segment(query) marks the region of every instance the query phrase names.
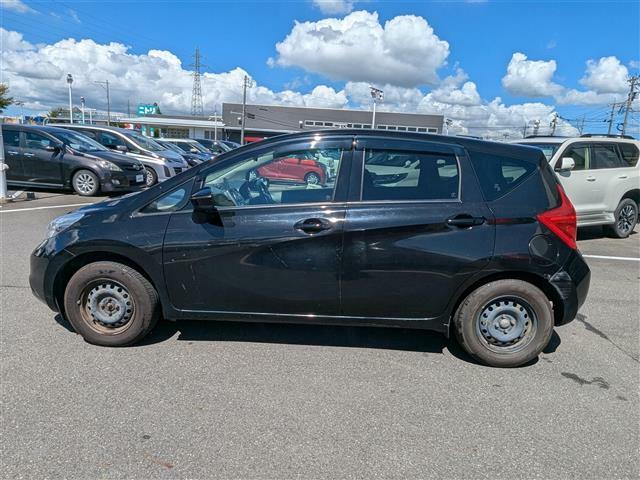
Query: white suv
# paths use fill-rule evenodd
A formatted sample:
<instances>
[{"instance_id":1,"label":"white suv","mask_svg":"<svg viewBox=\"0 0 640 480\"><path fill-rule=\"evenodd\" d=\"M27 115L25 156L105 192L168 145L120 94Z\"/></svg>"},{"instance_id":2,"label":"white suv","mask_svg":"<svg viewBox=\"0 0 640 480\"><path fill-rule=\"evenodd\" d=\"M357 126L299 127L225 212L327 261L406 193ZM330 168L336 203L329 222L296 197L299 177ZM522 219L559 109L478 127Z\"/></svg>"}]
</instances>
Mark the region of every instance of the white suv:
<instances>
[{"instance_id":1,"label":"white suv","mask_svg":"<svg viewBox=\"0 0 640 480\"><path fill-rule=\"evenodd\" d=\"M514 143L534 146L542 149L558 176L564 188L576 209L578 220L578 226L605 225L608 231L617 238L626 238L633 230L638 220L638 205L640 201L640 166L638 162L640 151L640 142L629 137L585 135L577 138L547 137L533 137L520 140Z\"/></svg>"}]
</instances>

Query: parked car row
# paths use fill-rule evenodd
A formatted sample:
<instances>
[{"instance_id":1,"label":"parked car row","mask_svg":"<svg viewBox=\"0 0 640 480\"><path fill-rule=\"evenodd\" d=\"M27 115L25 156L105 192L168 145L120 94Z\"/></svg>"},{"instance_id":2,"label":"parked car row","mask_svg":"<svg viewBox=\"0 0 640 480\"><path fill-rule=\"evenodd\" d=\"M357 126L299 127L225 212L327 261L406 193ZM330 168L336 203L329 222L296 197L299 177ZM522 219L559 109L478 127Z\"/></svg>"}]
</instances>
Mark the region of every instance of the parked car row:
<instances>
[{"instance_id":1,"label":"parked car row","mask_svg":"<svg viewBox=\"0 0 640 480\"><path fill-rule=\"evenodd\" d=\"M638 222L638 215L640 199L640 165L638 161L640 154L640 142L630 137L595 135L585 135L575 138L549 137L532 137L517 141L516 143L533 146L542 149L550 164L554 169L560 181L576 209L578 226L604 225L610 234L619 238L625 238L630 235Z\"/></svg>"},{"instance_id":2,"label":"parked car row","mask_svg":"<svg viewBox=\"0 0 640 480\"><path fill-rule=\"evenodd\" d=\"M100 193L123 192L141 189L166 180L182 172L188 168L216 158L219 153L215 153L194 139L152 139L132 130L113 127L81 124L50 124L46 126L3 124L2 128L6 163L9 167L7 171L7 182L10 187L25 189L72 189L81 196L92 196ZM225 152L231 150L231 146L222 143Z\"/></svg>"}]
</instances>

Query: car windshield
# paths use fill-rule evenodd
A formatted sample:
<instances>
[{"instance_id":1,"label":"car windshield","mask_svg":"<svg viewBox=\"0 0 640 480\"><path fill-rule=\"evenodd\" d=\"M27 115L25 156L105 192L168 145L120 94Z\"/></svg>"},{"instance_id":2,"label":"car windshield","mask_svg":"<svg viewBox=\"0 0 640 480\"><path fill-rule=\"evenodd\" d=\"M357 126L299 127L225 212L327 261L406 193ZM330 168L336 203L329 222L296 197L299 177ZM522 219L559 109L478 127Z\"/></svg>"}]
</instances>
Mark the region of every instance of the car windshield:
<instances>
[{"instance_id":1,"label":"car windshield","mask_svg":"<svg viewBox=\"0 0 640 480\"><path fill-rule=\"evenodd\" d=\"M166 141L159 141L161 142L157 142L162 146L165 147L170 150L174 151L177 153L183 154L184 152L177 146L176 145Z\"/></svg>"},{"instance_id":2,"label":"car windshield","mask_svg":"<svg viewBox=\"0 0 640 480\"><path fill-rule=\"evenodd\" d=\"M81 152L104 151L108 149L94 140L84 135L68 131L63 132L58 132L52 133L52 135L63 142L67 146L74 150Z\"/></svg>"},{"instance_id":3,"label":"car windshield","mask_svg":"<svg viewBox=\"0 0 640 480\"><path fill-rule=\"evenodd\" d=\"M531 142L524 142L521 144L525 145L540 148L543 152L547 160L552 160L551 159L562 143L553 143Z\"/></svg>"},{"instance_id":4,"label":"car windshield","mask_svg":"<svg viewBox=\"0 0 640 480\"><path fill-rule=\"evenodd\" d=\"M207 149L203 146L197 142L193 141L195 142L177 142L175 143L179 148L185 152L189 152L189 154L194 147L198 152L203 153L208 153Z\"/></svg>"},{"instance_id":5,"label":"car windshield","mask_svg":"<svg viewBox=\"0 0 640 480\"><path fill-rule=\"evenodd\" d=\"M147 150L152 151L161 151L165 150L165 148L152 139L144 136L135 132L128 132L124 134L131 139L140 146Z\"/></svg>"}]
</instances>

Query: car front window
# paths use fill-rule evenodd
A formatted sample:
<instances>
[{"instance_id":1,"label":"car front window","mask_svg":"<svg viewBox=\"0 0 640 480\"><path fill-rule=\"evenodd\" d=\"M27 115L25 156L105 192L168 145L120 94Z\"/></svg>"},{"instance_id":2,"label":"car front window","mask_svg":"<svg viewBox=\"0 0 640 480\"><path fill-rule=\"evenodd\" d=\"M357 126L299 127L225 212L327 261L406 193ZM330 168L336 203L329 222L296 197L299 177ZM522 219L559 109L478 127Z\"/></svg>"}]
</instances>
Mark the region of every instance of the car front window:
<instances>
[{"instance_id":1,"label":"car front window","mask_svg":"<svg viewBox=\"0 0 640 480\"><path fill-rule=\"evenodd\" d=\"M152 139L139 134L134 132L124 134L131 139L137 144L147 150L152 151L159 151L166 150L162 146Z\"/></svg>"}]
</instances>

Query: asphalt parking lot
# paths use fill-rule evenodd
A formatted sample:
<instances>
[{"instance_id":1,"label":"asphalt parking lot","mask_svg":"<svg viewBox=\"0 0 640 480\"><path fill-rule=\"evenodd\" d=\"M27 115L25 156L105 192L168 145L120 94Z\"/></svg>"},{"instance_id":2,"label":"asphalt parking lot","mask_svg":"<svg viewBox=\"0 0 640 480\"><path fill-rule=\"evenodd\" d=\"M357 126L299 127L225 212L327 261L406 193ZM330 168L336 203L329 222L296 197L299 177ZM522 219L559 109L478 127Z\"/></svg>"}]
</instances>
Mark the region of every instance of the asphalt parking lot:
<instances>
[{"instance_id":1,"label":"asphalt parking lot","mask_svg":"<svg viewBox=\"0 0 640 480\"><path fill-rule=\"evenodd\" d=\"M2 429L0 468L2 478L410 478L638 478L640 474L640 344L640 233L625 240L606 239L598 228L580 231L579 245L593 271L590 295L577 320L556 330L552 342L538 361L518 369L504 370L475 365L454 343L432 333L389 329L222 323L162 323L141 346L118 349L91 346L71 331L68 324L33 297L28 286L28 257L40 241L50 220L89 200L70 195L40 194L37 200L2 205L0 209L1 290L0 319Z\"/></svg>"}]
</instances>

